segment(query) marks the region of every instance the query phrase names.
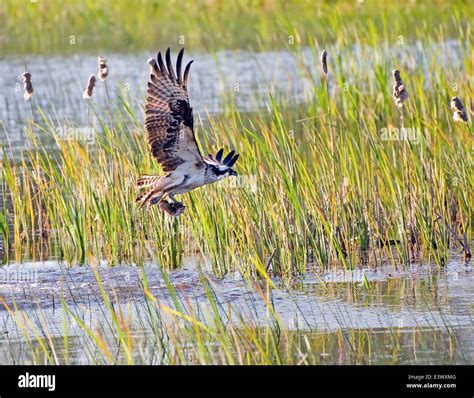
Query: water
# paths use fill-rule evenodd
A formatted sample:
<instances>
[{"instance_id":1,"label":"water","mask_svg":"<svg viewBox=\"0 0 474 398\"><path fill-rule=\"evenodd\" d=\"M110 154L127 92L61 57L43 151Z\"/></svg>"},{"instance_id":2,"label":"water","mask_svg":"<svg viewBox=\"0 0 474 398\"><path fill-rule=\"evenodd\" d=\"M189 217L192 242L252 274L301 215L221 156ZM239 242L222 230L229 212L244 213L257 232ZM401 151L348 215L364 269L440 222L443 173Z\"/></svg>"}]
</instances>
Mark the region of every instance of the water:
<instances>
[{"instance_id":1,"label":"water","mask_svg":"<svg viewBox=\"0 0 474 398\"><path fill-rule=\"evenodd\" d=\"M361 269L350 272L309 272L286 287L272 291L271 297L280 325L298 338L302 336L325 347L317 358L311 358L312 363L472 363L474 351L474 293L471 267L453 259L444 269L426 265L414 265L410 267L387 267L376 269ZM104 302L92 268L88 266L68 268L55 262L5 266L0 271L0 295L10 308L15 304L42 331L42 319L46 319L50 337L60 341L64 334L64 312L61 307L61 298L79 315L87 327L93 330L111 323L110 315L104 308ZM170 279L183 303L187 303L195 314L213 313L201 279L204 275L215 294L222 314L236 319L240 315L247 324L264 327L268 320L267 307L255 283L242 279L239 274L228 275L222 280L213 276L203 259L187 258L181 269L170 273ZM98 267L101 281L108 297L124 312L143 355L136 359L149 363L160 363L159 352L153 350L157 337L149 323L143 321L143 315L147 314L141 270L136 267L108 267L104 263ZM25 338L8 312L3 307L0 311L0 363L25 360ZM143 269L147 277L149 290L158 301L173 307L172 299L159 268L148 264ZM83 331L72 321L67 329L71 340L70 363L88 363L95 351L83 352ZM370 339L371 353L358 353L353 346ZM113 328L104 330L113 337ZM337 341L342 338L343 348ZM259 287L265 290L264 284L260 283Z\"/></svg>"},{"instance_id":2,"label":"water","mask_svg":"<svg viewBox=\"0 0 474 398\"><path fill-rule=\"evenodd\" d=\"M206 112L215 113L221 112L226 101L234 101L241 111L251 111L268 106L269 92L274 96L282 96L295 104L311 99L313 94L313 84L322 84L322 74L318 52L306 47L295 53L291 49L269 52L221 51L214 54L192 53L186 52L184 62L194 59L189 78L189 93L196 119L206 118ZM65 130L69 127L100 129L100 124L87 111L87 105L82 97L89 75L97 73L97 55L80 54L72 56L32 56L25 58L14 57L0 58L0 136L2 144L10 143L14 149L20 148L25 142L24 128L32 115L30 103L24 101L21 75L26 68L31 73L34 90L33 105L42 109L56 128ZM464 59L470 51L468 43L452 40L439 43L423 44L419 42L402 46L385 45L377 48L359 44L349 47L331 46L327 48L331 67L330 83L333 94L344 89L333 79L333 75L344 76L345 84L356 86L362 94L374 79L373 70L367 67L368 59L373 67L378 66L391 73L393 59L397 59L400 66L408 76L419 72L423 77L426 90L435 82L432 70L433 66L444 65L464 73ZM119 95L130 101L131 107L142 123L142 112L149 73L148 58L155 55L150 53L126 54L104 54L108 61L109 75L107 82L111 101L116 102ZM94 92L92 106L103 118L107 118L107 99L104 83L98 81ZM35 111L35 121L41 121L39 113ZM173 60L177 53L174 48Z\"/></svg>"},{"instance_id":3,"label":"water","mask_svg":"<svg viewBox=\"0 0 474 398\"><path fill-rule=\"evenodd\" d=\"M315 269L286 286L275 280L278 289L272 291L271 299L281 327L288 331L287 338L301 340L301 349L291 353L295 363L372 363L423 364L472 363L474 351L474 292L471 268L455 257L442 269L425 264L408 267L361 269L351 272L336 271L323 273ZM70 337L68 356L58 353L61 360L70 363L101 363L103 359L74 319L63 311L63 303L93 332L100 330L106 340L113 343L117 337L92 268L88 266L67 267L54 261L40 263L11 264L0 268L0 321L0 364L38 362L31 353L38 349L38 335L25 335L8 310L15 306L41 335L47 326L47 337L60 346L66 333ZM312 98L313 84L321 84L320 54L308 48L302 49L300 59L291 48L286 51L264 52L224 51L214 54L185 54L185 60L194 59L189 84L190 96L196 119L205 118L206 112L217 113L224 111L226 101L233 100L242 112L268 107L269 94L283 96L295 105ZM57 129L97 127L97 122L88 112L82 95L89 75L97 72L97 54L70 56L32 56L25 59L14 57L0 59L0 136L2 146L11 145L14 152L25 145L24 129L32 115L30 104L24 102L20 75L26 67L31 74L35 92L33 99L35 119L39 121L39 106ZM337 76L344 76L346 84L355 85L362 92L375 81L367 62L391 72L391 58L400 59L400 67L409 75L416 72L424 77L424 89L430 89L433 83L432 65L447 65L463 74L465 56L471 52L469 46L457 40L425 45L419 43L395 47L388 45L376 49L363 45L341 48L333 46L327 48L331 67ZM160 344L160 336L148 315L141 271L147 275L149 291L161 302L173 308L173 301L159 268L151 264L143 268L119 266L111 268L101 263L99 271L106 296L123 311L135 340L134 358L137 363L169 363L171 359ZM180 269L170 273L171 282L188 309L209 323L204 314L212 312L202 278L208 281L220 304L219 311L223 317L242 318L243 322L263 328L268 324L268 308L259 290L266 291L263 283L245 281L239 274L228 275L222 280L215 277L202 258L188 258ZM111 101L115 102L120 94L129 101L141 124L143 120L142 108L149 71L146 61L152 54L103 54L108 60L110 74L107 80ZM107 98L104 84L98 81L91 106L107 119ZM330 88L335 94L342 89L330 73ZM303 352L308 345L314 351ZM288 342L281 341L282 351Z\"/></svg>"}]
</instances>

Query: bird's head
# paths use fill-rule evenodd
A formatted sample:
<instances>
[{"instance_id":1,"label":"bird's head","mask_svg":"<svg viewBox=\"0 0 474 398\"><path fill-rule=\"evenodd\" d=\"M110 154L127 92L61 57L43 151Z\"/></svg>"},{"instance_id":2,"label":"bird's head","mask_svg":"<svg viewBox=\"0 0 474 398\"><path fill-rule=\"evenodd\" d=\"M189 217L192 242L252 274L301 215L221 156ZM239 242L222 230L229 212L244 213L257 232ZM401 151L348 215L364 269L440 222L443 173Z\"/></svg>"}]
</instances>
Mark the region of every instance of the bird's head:
<instances>
[{"instance_id":1,"label":"bird's head","mask_svg":"<svg viewBox=\"0 0 474 398\"><path fill-rule=\"evenodd\" d=\"M236 162L239 157L239 154L236 154L234 150L230 151L224 159L223 158L224 149L220 149L216 154L215 159L211 154L204 160L209 166L211 171L214 175L216 180L219 180L231 176L237 176L237 173L232 167Z\"/></svg>"}]
</instances>

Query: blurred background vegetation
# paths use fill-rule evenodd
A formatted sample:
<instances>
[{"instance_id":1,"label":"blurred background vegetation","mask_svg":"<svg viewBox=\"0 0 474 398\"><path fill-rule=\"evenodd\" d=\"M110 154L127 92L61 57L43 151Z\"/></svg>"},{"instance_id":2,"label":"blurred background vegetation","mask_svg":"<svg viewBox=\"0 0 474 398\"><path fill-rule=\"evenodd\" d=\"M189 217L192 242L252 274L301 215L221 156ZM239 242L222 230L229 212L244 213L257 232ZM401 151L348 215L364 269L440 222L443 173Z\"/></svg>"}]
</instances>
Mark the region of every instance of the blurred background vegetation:
<instances>
[{"instance_id":1,"label":"blurred background vegetation","mask_svg":"<svg viewBox=\"0 0 474 398\"><path fill-rule=\"evenodd\" d=\"M70 1L50 0L2 0L0 7L0 34L1 56L16 54L95 53L103 49L120 52L146 50L183 45L204 51L239 48L267 50L292 45L306 45L315 40L321 43L371 41L381 41L395 42L401 36L408 38L420 38L434 34L444 37L459 34L459 29L468 25L469 1L375 1L371 0L329 1L242 0L234 1L212 0L185 1L129 0L106 1L102 0Z\"/></svg>"}]
</instances>

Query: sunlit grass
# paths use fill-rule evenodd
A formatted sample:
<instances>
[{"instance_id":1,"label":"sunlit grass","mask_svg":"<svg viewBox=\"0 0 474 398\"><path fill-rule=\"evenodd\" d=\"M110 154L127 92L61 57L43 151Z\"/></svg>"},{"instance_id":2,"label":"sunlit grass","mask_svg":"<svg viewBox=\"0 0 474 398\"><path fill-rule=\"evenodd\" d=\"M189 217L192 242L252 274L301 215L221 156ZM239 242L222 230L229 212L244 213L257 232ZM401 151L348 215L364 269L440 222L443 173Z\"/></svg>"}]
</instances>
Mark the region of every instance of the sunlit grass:
<instances>
[{"instance_id":1,"label":"sunlit grass","mask_svg":"<svg viewBox=\"0 0 474 398\"><path fill-rule=\"evenodd\" d=\"M218 49L286 50L297 60L298 76L312 82L307 92L295 101L291 94L274 92L270 84L250 99L261 106L248 113L237 106L237 92L223 93L221 114L195 114L197 138L205 156L221 147L236 149L241 155L236 167L241 177L208 186L178 198L188 207L180 218L168 218L157 206L148 211L136 209L134 181L141 175L160 172L147 147L142 114L134 111L139 106L125 95L110 103L89 102L88 124L95 127L92 144L79 139L82 131L74 130L78 139L64 139L53 116L34 106L42 91L34 92L30 120L24 121L27 140L19 152L8 143L9 131L2 131L0 174L0 243L4 262L54 258L71 265L88 264L96 271L97 295L103 323L91 323L92 307L59 302L63 330L53 330L47 309L36 307L32 314L6 298L0 298L23 343L17 358L8 336L3 345L6 361L54 364L76 363L74 348L80 346L84 363L243 364L342 364L417 363L416 350L443 352L448 363L459 349L451 325L439 325L439 330L388 328L381 339L373 329L359 330L341 322L332 333L292 330L279 319L271 296L278 283L289 284L296 276L313 270L348 269L422 261L442 267L453 253L467 256L473 239L473 138L470 124L453 123L448 101L455 94L471 107L473 70L471 26L467 18L469 2L388 2L381 13L379 2L329 2L237 1L178 2L174 5L149 1L135 2L132 14L129 2L20 2L8 0L0 7L2 56L51 52L65 54L140 51L185 46L195 52L210 52L216 61ZM218 278L237 271L265 303L265 315L255 323L218 300L205 274L201 281L208 301L201 312L177 290L168 271L180 267L184 255L205 255ZM104 259L107 265L129 264L140 267L142 288L129 302L105 290L96 267ZM324 285L326 297L351 302L384 297L389 289L397 289L393 304L397 306L413 288L388 280L386 286L364 279L360 289L348 283L344 292L333 284ZM404 111L404 124L415 132L409 141L385 138L401 126L400 115L391 98L391 69L399 67L410 95ZM168 300L162 300L151 293L142 265L151 261L161 268ZM313 73L323 47L329 50L328 91L322 73ZM438 54L449 54L450 40L458 46L462 61L458 64ZM422 308L434 306L438 299L427 294ZM350 53L355 47L360 53L361 66ZM410 51L417 46L422 48L423 60ZM260 65L265 71L273 65Z\"/></svg>"},{"instance_id":2,"label":"sunlit grass","mask_svg":"<svg viewBox=\"0 0 474 398\"><path fill-rule=\"evenodd\" d=\"M79 140L63 140L45 118L34 134L28 130L30 148L22 152L20 161L13 161L5 145L2 171L3 197L2 232L9 258L19 261L26 255L35 258L60 257L71 263L87 261L91 259L106 259L109 264L126 263L140 264L152 255L156 255L164 267L178 267L182 255L198 251L209 256L216 272L221 275L236 268L245 274L266 274L267 270L285 276L304 272L309 262L321 268L333 264L351 268L364 261L376 264L383 260L407 263L413 256L446 262L448 251L472 240L472 173L471 134L466 126L452 126L447 110L436 120L427 120L427 115L410 114L410 124L421 127L417 142L408 142L408 182L402 161L404 142L381 140L381 126L391 123L390 118L382 115L386 122L377 122L362 103L356 102L342 114L334 103L335 154L332 158L327 120L318 118L295 125L295 115L313 116L314 104L297 108L273 100L268 111L246 115L233 108L233 118L212 117L207 125L197 130L203 147L212 148L212 144L235 148L243 155L238 167L241 179L203 188L182 198L189 209L178 219L169 219L157 208L148 211L138 211L134 203L135 193L134 181L139 174L156 172L141 126L125 114L116 112L116 129L110 130L105 122L93 146ZM411 192L413 222L416 226L416 243L413 248L408 241L409 208L407 194L409 188ZM415 107L420 107L432 97L421 91L412 93ZM46 149L39 138L55 140L56 150ZM391 115L391 102L386 102L387 114ZM336 168L334 180L331 171L335 164ZM6 220L10 220L12 228L6 227Z\"/></svg>"},{"instance_id":3,"label":"sunlit grass","mask_svg":"<svg viewBox=\"0 0 474 398\"><path fill-rule=\"evenodd\" d=\"M134 203L136 177L159 172L148 150L142 125L142 115L133 113L136 106L123 96L112 104L91 103L90 116L95 122L94 144L90 145L80 140L64 140L51 117L36 109L36 125L26 121L27 143L19 156L13 156L7 140L2 143L2 202L0 216L0 231L6 251L6 260L61 258L72 264L104 259L111 265L120 263L139 264L154 256L165 269L178 267L183 255L199 252L209 257L216 273L221 276L235 269L248 276L280 275L286 278L306 271L308 266L352 268L360 264L405 263L419 259L433 261L442 267L451 251L466 252L472 240L473 140L469 125L453 123L449 108L449 99L455 92L451 83L455 77L457 95L467 100L472 95L467 77L473 73L468 48L471 42L464 42L461 48L465 55L462 74L449 63L430 63L424 68L413 68L414 59L409 47L397 50L403 77L410 95L405 111L405 125L414 132L408 141L389 138L401 126L400 115L390 97L392 65L378 55L369 70L358 65L342 66L336 54L329 53L330 102L322 78L313 78L300 49L287 48L299 62L300 72L313 80L313 90L303 103L293 104L287 94L255 93L267 106L250 113L242 112L236 104L234 93L224 97L222 113L218 115L198 115L196 126L198 139L205 155L221 147L234 148L242 154L237 167L241 178L202 188L182 197L188 210L177 219L169 219L157 208L138 211ZM311 47L313 62L318 63L319 48ZM347 78L347 70L360 80ZM430 74L426 84L426 69Z\"/></svg>"},{"instance_id":4,"label":"sunlit grass","mask_svg":"<svg viewBox=\"0 0 474 398\"><path fill-rule=\"evenodd\" d=\"M374 0L329 2L325 1L240 0L236 1L213 0L160 2L151 0L141 0L137 1L119 0L112 3L105 1L26 1L4 0L0 8L2 49L2 55L12 54L100 52L104 49L117 52L143 50L154 51L158 48L185 45L194 49L210 50L239 48L272 49L285 46L290 42L299 45L311 44L317 38L318 43L363 42L373 45L380 41L394 43L401 38L440 36L458 34L458 26L465 28L470 9L467 1L378 1ZM235 17L245 15L245 20Z\"/></svg>"}]
</instances>

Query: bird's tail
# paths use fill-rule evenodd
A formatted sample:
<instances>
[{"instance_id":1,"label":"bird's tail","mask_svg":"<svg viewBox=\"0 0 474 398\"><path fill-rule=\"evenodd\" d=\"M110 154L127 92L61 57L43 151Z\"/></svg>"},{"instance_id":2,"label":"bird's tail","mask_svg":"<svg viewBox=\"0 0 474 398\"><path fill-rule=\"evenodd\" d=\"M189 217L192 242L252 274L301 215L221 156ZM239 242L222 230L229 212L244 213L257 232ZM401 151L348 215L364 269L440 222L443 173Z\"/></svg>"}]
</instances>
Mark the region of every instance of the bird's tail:
<instances>
[{"instance_id":1,"label":"bird's tail","mask_svg":"<svg viewBox=\"0 0 474 398\"><path fill-rule=\"evenodd\" d=\"M152 203L153 204L157 203L163 198L164 194L161 190L162 189L155 187L157 186L152 186L139 195L137 197L135 202L138 204L139 202L139 209L143 208L145 206L149 207Z\"/></svg>"},{"instance_id":2,"label":"bird's tail","mask_svg":"<svg viewBox=\"0 0 474 398\"><path fill-rule=\"evenodd\" d=\"M138 189L147 188L147 189L137 196L136 201L137 205L139 202L139 209L145 206L149 206L152 199L157 198L155 203L162 199L158 196L161 194L162 189L159 183L163 176L143 175L136 182L136 186Z\"/></svg>"},{"instance_id":3,"label":"bird's tail","mask_svg":"<svg viewBox=\"0 0 474 398\"><path fill-rule=\"evenodd\" d=\"M136 182L136 187L139 188L146 188L151 186L157 183L162 177L163 176L143 175Z\"/></svg>"},{"instance_id":4,"label":"bird's tail","mask_svg":"<svg viewBox=\"0 0 474 398\"><path fill-rule=\"evenodd\" d=\"M136 199L136 203L140 203L139 206L140 209L145 206L149 207L149 206L160 202L169 192L170 183L172 186L172 180L170 180L169 175L161 176L152 176L146 175L137 180L136 185L138 189L146 188Z\"/></svg>"}]
</instances>

